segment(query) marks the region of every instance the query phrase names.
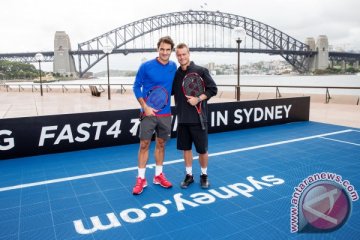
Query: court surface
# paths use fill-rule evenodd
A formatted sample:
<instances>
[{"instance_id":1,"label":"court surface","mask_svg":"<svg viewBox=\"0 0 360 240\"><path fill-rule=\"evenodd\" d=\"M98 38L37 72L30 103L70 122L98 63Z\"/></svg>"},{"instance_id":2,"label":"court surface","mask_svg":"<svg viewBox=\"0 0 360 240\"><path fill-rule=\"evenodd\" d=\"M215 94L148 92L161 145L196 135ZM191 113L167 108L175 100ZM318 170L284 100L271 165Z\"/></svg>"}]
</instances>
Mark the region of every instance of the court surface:
<instances>
[{"instance_id":1,"label":"court surface","mask_svg":"<svg viewBox=\"0 0 360 240\"><path fill-rule=\"evenodd\" d=\"M168 141L164 171L167 177L175 186L170 189L164 189L152 183L154 159L151 152L147 173L148 186L140 196L132 196L132 188L135 182L138 146L137 144L0 161L0 240L17 239L56 240L73 239L216 239L360 239L360 202L350 199L351 193L360 188L360 129L310 122L300 122L281 125L213 134L209 134L209 179L212 187L206 191L199 187L199 165L196 159L194 163L195 183L187 189L182 189L178 186L185 176L182 155L176 148L176 139ZM329 208L318 210L327 216L316 219L318 221L338 216L344 216L342 225L335 231L314 233L310 231L303 233L291 233L291 222L297 222L292 213L295 188L301 188L303 180L321 173L326 173L327 179L334 175L341 178L340 184L346 180L350 207L346 216L335 208L339 202L328 194L318 202Z\"/></svg>"}]
</instances>

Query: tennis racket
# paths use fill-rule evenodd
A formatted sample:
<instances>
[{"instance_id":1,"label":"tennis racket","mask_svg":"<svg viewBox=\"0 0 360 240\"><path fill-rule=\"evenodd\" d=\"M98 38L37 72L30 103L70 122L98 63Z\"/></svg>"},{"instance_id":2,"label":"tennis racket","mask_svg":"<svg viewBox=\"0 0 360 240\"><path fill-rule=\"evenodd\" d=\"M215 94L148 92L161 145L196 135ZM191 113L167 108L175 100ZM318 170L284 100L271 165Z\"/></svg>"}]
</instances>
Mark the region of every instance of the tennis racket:
<instances>
[{"instance_id":1,"label":"tennis racket","mask_svg":"<svg viewBox=\"0 0 360 240\"><path fill-rule=\"evenodd\" d=\"M183 80L182 87L183 93L187 96L199 97L199 96L205 92L205 86L204 81L199 74L195 73L190 73L185 76ZM202 129L205 130L206 128L203 114L202 113L202 102L199 102L198 104L194 106L199 116L200 121Z\"/></svg>"},{"instance_id":2,"label":"tennis racket","mask_svg":"<svg viewBox=\"0 0 360 240\"><path fill-rule=\"evenodd\" d=\"M151 88L144 100L148 106L156 110L157 111L161 111L168 103L168 99L169 99L167 90L164 88L160 86L156 86L152 88ZM142 112L141 117L142 120L144 116L144 112Z\"/></svg>"}]
</instances>

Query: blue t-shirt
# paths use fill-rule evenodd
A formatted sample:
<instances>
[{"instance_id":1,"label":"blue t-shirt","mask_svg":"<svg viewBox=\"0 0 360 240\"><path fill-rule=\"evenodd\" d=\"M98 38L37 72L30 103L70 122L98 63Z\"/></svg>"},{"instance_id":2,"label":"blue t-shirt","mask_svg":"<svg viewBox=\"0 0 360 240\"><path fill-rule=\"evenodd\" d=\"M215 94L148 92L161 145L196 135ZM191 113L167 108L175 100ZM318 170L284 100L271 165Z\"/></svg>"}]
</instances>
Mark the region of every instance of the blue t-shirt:
<instances>
[{"instance_id":1,"label":"blue t-shirt","mask_svg":"<svg viewBox=\"0 0 360 240\"><path fill-rule=\"evenodd\" d=\"M155 114L158 116L163 115L167 115L171 114L171 97L172 85L177 67L173 61L169 61L166 65L160 63L156 58L143 63L140 67L137 73L133 87L134 93L137 99L141 97L145 99L147 95L152 88L156 86L160 86L166 89L169 97L167 105L160 111Z\"/></svg>"}]
</instances>

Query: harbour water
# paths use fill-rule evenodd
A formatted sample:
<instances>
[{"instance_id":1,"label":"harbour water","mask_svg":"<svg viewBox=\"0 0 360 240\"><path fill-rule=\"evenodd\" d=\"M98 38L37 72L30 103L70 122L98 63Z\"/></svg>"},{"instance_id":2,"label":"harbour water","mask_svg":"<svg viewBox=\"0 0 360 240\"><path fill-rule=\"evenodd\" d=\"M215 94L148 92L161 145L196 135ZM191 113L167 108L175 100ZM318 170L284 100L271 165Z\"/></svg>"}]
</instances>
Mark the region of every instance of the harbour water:
<instances>
[{"instance_id":1,"label":"harbour water","mask_svg":"<svg viewBox=\"0 0 360 240\"><path fill-rule=\"evenodd\" d=\"M250 92L274 92L274 88L268 87L259 87L262 86L292 86L292 88L280 87L282 93L298 93L323 94L326 87L342 87L359 88L357 89L331 89L332 94L360 96L360 75L325 75L321 76L299 75L240 75L240 81L241 91ZM105 86L108 80L107 77L102 78L60 81L45 83L45 84L52 88L60 87L63 85L69 88L78 88L79 85L86 85L93 84ZM215 81L219 85L219 89L223 91L234 91L234 87L237 83L237 75L217 75L213 77ZM112 88L120 88L120 84L125 84L125 88L130 89L135 77L110 77L110 83ZM31 82L8 82L7 84L11 86L20 85L24 88L29 88L35 83ZM322 88L301 88L301 86L314 87L324 87ZM252 85L252 87L244 87L247 85ZM223 85L233 85L231 86L221 86Z\"/></svg>"}]
</instances>

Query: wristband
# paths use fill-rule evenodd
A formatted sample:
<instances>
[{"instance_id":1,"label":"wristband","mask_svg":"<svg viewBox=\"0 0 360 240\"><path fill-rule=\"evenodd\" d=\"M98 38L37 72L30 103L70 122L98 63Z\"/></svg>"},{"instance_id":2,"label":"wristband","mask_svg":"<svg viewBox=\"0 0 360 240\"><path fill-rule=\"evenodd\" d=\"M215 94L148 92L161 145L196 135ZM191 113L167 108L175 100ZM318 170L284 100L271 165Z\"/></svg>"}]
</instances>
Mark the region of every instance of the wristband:
<instances>
[{"instance_id":1,"label":"wristband","mask_svg":"<svg viewBox=\"0 0 360 240\"><path fill-rule=\"evenodd\" d=\"M197 97L198 103L202 101L200 97Z\"/></svg>"}]
</instances>

